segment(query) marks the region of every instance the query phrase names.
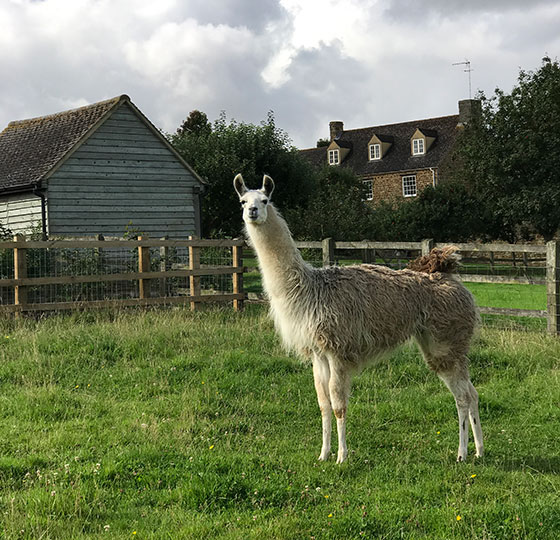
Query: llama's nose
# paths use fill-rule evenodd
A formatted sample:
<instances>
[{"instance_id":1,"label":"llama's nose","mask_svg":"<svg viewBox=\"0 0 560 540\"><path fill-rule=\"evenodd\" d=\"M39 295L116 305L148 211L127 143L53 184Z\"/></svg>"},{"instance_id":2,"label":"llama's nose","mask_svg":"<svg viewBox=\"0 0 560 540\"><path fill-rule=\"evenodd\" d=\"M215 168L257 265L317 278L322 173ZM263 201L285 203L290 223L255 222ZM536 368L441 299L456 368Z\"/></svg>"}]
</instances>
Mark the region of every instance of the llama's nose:
<instances>
[{"instance_id":1,"label":"llama's nose","mask_svg":"<svg viewBox=\"0 0 560 540\"><path fill-rule=\"evenodd\" d=\"M255 207L250 207L248 210L248 215L250 219L256 219L258 216L258 209Z\"/></svg>"}]
</instances>

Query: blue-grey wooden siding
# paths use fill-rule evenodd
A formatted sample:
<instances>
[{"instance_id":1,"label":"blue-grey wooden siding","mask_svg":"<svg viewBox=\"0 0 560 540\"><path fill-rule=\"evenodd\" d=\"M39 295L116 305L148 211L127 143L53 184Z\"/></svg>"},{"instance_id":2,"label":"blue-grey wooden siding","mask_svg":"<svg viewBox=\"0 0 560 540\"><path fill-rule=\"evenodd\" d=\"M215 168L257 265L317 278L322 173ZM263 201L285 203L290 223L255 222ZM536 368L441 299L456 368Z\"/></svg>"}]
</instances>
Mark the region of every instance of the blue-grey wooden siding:
<instances>
[{"instance_id":1,"label":"blue-grey wooden siding","mask_svg":"<svg viewBox=\"0 0 560 540\"><path fill-rule=\"evenodd\" d=\"M48 216L50 236L79 236L101 234L108 236L122 236L128 227L153 237L184 238L189 235L200 233L196 229L195 197L192 188L199 187L199 182L181 162L134 112L125 102L85 141L48 180Z\"/></svg>"}]
</instances>

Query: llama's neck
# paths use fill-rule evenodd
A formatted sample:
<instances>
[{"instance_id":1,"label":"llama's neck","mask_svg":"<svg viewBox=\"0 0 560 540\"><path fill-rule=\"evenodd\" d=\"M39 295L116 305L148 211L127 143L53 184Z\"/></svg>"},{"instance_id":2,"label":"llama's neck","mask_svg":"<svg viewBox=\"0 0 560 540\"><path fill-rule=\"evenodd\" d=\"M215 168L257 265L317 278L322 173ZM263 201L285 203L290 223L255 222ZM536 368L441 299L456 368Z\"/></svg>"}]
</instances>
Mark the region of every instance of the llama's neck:
<instances>
[{"instance_id":1,"label":"llama's neck","mask_svg":"<svg viewBox=\"0 0 560 540\"><path fill-rule=\"evenodd\" d=\"M305 279L307 266L293 240L287 224L272 205L269 205L267 219L265 223L257 225L249 223L246 228L253 246L257 254L262 275L264 288L271 299L286 296Z\"/></svg>"}]
</instances>

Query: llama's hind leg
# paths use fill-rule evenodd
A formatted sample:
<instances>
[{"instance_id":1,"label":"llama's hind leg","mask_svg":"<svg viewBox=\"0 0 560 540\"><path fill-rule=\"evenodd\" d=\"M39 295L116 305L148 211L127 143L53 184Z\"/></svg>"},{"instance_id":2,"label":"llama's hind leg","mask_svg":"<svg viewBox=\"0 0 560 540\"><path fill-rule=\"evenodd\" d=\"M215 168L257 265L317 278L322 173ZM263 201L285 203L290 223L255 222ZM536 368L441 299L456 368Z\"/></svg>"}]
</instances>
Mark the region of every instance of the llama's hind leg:
<instances>
[{"instance_id":1,"label":"llama's hind leg","mask_svg":"<svg viewBox=\"0 0 560 540\"><path fill-rule=\"evenodd\" d=\"M330 454L331 445L332 411L329 389L330 371L328 360L322 356L314 354L313 359L313 368L314 382L322 419L322 446L320 455L318 459L322 461L327 460Z\"/></svg>"},{"instance_id":2,"label":"llama's hind leg","mask_svg":"<svg viewBox=\"0 0 560 540\"><path fill-rule=\"evenodd\" d=\"M478 400L478 393L471 382L471 393L475 398L469 403L469 417L475 443L476 451L476 457L481 457L484 452L483 437L479 415Z\"/></svg>"},{"instance_id":3,"label":"llama's hind leg","mask_svg":"<svg viewBox=\"0 0 560 540\"><path fill-rule=\"evenodd\" d=\"M465 360L460 366L456 364L451 367L444 370L439 370L438 375L443 381L452 393L455 399L459 418L459 445L457 461L465 461L467 456L468 434L468 429L467 420L469 417L475 441L476 451L476 456L481 456L483 452L483 446L482 433L478 409L478 395L470 380Z\"/></svg>"},{"instance_id":4,"label":"llama's hind leg","mask_svg":"<svg viewBox=\"0 0 560 540\"><path fill-rule=\"evenodd\" d=\"M351 374L338 359L329 357L330 375L329 387L330 399L332 407L337 423L338 446L337 463L340 464L346 460L348 452L346 441L346 421L351 382Z\"/></svg>"}]
</instances>

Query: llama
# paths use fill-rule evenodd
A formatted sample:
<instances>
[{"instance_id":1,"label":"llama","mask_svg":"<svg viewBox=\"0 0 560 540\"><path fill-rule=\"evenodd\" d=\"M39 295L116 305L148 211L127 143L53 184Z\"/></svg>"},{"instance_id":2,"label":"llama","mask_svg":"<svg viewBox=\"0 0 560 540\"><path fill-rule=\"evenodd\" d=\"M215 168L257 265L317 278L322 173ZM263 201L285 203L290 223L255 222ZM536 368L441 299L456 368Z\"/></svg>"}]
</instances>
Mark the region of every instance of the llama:
<instances>
[{"instance_id":1,"label":"llama","mask_svg":"<svg viewBox=\"0 0 560 540\"><path fill-rule=\"evenodd\" d=\"M390 351L411 337L415 339L429 368L436 373L454 395L459 416L459 445L457 461L465 461L467 454L468 432L467 420L469 416L478 458L483 452L483 441L478 409L478 394L470 380L467 355L470 341L478 321L478 315L472 296L452 274L457 262L453 247L435 250L415 263L418 271L407 269L398 271L375 265L315 268L305 263L293 240L287 224L269 200L275 185L269 176L264 175L262 189L248 190L239 173L233 181L242 206L244 223L249 240L257 254L265 291L269 299L272 318L285 346L312 362L315 388L322 418L322 445L319 460L328 460L331 448L331 425L333 412L336 419L338 439L337 463L345 462L348 452L346 442L346 419L352 377L370 361Z\"/></svg>"}]
</instances>

